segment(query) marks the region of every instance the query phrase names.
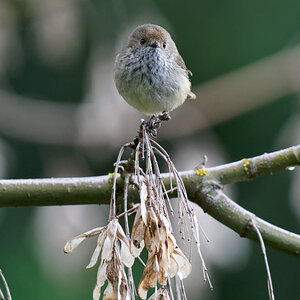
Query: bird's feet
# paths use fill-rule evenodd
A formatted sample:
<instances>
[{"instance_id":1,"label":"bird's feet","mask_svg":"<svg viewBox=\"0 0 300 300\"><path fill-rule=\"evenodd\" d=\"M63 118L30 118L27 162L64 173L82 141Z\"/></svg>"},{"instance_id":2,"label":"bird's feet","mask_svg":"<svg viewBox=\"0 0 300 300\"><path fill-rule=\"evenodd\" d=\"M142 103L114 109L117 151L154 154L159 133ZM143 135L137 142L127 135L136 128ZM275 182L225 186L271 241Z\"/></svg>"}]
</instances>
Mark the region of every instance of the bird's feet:
<instances>
[{"instance_id":1,"label":"bird's feet","mask_svg":"<svg viewBox=\"0 0 300 300\"><path fill-rule=\"evenodd\" d=\"M171 119L170 115L166 112L163 112L158 115L154 115L147 121L146 121L142 119L141 122L141 131L144 127L148 133L154 138L158 137L157 136L157 129L161 126L161 122L163 121L167 121Z\"/></svg>"}]
</instances>

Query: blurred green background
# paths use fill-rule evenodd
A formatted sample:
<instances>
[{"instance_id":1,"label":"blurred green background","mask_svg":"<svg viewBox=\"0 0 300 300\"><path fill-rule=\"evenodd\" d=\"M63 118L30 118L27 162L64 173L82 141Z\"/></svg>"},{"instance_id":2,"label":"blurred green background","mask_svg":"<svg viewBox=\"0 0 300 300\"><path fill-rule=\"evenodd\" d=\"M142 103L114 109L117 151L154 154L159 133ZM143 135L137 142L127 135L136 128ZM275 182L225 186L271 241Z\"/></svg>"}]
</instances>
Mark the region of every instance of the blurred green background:
<instances>
[{"instance_id":1,"label":"blurred green background","mask_svg":"<svg viewBox=\"0 0 300 300\"><path fill-rule=\"evenodd\" d=\"M172 120L162 128L159 141L169 152L179 170L194 168L201 162L204 154L208 156L208 167L277 150L299 143L299 104L298 93L300 85L300 2L295 0L279 1L206 1L200 0L131 1L13 0L0 0L0 178L28 178L101 175L110 172L120 146L135 136L141 115L128 106L117 94L112 77L114 58L123 40L136 25L150 22L162 25L171 33L189 69L193 72L192 83L198 98L196 102L186 104L172 114ZM14 299L91 299L97 269L85 271L96 240L87 242L72 254L64 255L62 250L65 242L73 236L106 223L108 214L107 207L89 206L72 207L6 208L0 209L0 266L6 277ZM186 290L189 299L267 299L266 273L259 244L245 241L198 210L200 221L212 240L203 250L214 286L212 293L198 273L197 257L194 263L193 273L187 281ZM265 220L294 232L299 232L300 205L298 188L299 172L283 172L264 178L234 186L229 192L236 202ZM299 299L299 259L267 248L276 299Z\"/></svg>"}]
</instances>

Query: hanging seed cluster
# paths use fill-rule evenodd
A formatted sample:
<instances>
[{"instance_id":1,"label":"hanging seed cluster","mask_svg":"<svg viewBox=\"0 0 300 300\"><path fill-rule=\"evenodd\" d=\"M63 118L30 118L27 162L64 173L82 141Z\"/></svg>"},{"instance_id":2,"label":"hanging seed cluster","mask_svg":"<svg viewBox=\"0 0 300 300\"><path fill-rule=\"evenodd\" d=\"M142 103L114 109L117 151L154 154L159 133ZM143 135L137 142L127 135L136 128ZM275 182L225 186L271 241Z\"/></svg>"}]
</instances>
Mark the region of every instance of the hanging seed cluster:
<instances>
[{"instance_id":1,"label":"hanging seed cluster","mask_svg":"<svg viewBox=\"0 0 300 300\"><path fill-rule=\"evenodd\" d=\"M128 173L126 166L130 161L121 161L125 147L133 147L132 143L124 145L120 150L115 167L111 200L109 222L107 226L93 229L68 241L63 249L67 253L72 251L83 241L89 237L98 235L97 244L87 269L95 266L101 256L97 274L97 278L93 293L93 299L98 300L103 292L103 300L123 300L136 299L138 295L142 299L147 299L149 287L155 289L154 293L148 299L187 299L182 280L191 273L191 263L182 252L178 246L173 232L167 207L169 204L169 211L173 212L168 194L176 190L178 198L178 213L180 221L180 230L182 237L186 235L191 242L195 242L202 262L204 278L211 285L206 267L200 250L199 225L189 201L183 182L179 174L166 151L150 137L145 124L141 124L138 141L134 145L134 172ZM116 217L116 180L118 171L122 171L125 178L124 191L124 208L125 212ZM131 269L136 258L140 259L143 249L147 250L148 256L144 269L141 279L134 278ZM128 188L131 183L139 189L140 201L134 208L128 210L127 205ZM171 190L167 191L161 177L157 156L163 158L169 169ZM130 233L128 223L128 212L135 212L135 219ZM118 220L122 215L125 219L125 233ZM137 292L135 286L135 280L139 280ZM140 165L142 161L144 168Z\"/></svg>"}]
</instances>

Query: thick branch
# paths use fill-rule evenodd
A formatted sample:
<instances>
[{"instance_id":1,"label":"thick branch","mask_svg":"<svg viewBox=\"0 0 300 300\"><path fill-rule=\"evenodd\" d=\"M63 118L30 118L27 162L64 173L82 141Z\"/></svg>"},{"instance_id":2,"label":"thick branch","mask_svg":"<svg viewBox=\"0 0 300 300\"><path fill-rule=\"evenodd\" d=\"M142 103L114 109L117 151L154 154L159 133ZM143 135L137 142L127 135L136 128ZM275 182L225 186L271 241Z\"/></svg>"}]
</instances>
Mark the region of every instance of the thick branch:
<instances>
[{"instance_id":1,"label":"thick branch","mask_svg":"<svg viewBox=\"0 0 300 300\"><path fill-rule=\"evenodd\" d=\"M224 185L245 181L248 181L261 176L271 175L275 172L288 169L300 165L300 145L277 151L268 154L266 153L262 155L251 158L243 159L236 162L226 164L215 167L205 169L206 173L205 176L207 180L209 178L215 180ZM195 175L195 171L188 171L180 173L183 177L185 175L189 177Z\"/></svg>"},{"instance_id":2,"label":"thick branch","mask_svg":"<svg viewBox=\"0 0 300 300\"><path fill-rule=\"evenodd\" d=\"M193 191L189 190L191 200L203 208L203 210L222 223L235 231L242 237L246 237L256 241L258 241L258 237L254 229L251 225L251 221L255 222L266 244L276 249L296 255L300 257L300 235L295 234L273 225L257 217L237 204L224 194L220 188L209 182L202 185L202 187Z\"/></svg>"},{"instance_id":3,"label":"thick branch","mask_svg":"<svg viewBox=\"0 0 300 300\"><path fill-rule=\"evenodd\" d=\"M67 178L27 179L20 179L0 180L0 207L17 206L39 206L62 205L91 204L109 204L111 194L112 182L112 178L109 176L99 176L97 177Z\"/></svg>"},{"instance_id":4,"label":"thick branch","mask_svg":"<svg viewBox=\"0 0 300 300\"><path fill-rule=\"evenodd\" d=\"M222 190L222 185L236 182L249 180L259 176L269 175L277 171L286 169L300 164L300 146L296 146L287 149L224 165L206 169L181 172L190 200L200 205L204 210L215 218L241 235L256 240L257 236L254 232L249 223L255 216L238 205L227 197ZM33 179L23 180L0 180L0 207L11 206L71 205L78 204L108 204L111 197L112 179L109 175L105 176L80 178ZM268 223L256 217L256 223L266 243L275 248L300 256L300 236L281 229ZM130 189L127 202L137 202L137 190ZM119 177L117 181L117 191L123 192L123 180ZM169 174L162 174L167 187Z\"/></svg>"}]
</instances>

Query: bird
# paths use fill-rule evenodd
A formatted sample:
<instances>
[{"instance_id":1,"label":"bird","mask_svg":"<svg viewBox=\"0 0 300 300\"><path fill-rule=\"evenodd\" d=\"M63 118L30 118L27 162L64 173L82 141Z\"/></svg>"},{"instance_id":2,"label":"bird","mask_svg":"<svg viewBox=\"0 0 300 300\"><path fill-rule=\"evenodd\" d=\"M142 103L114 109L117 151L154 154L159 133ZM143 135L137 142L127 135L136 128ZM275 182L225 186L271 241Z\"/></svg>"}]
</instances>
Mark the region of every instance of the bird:
<instances>
[{"instance_id":1,"label":"bird","mask_svg":"<svg viewBox=\"0 0 300 300\"><path fill-rule=\"evenodd\" d=\"M121 51L117 54L114 67L114 79L117 90L127 103L139 111L147 115L152 115L156 116L163 113L169 113L184 103L186 99L196 99L195 94L191 92L191 83L189 78L192 74L185 64L177 49L176 45L168 31L159 25L151 24L145 24L136 27L123 44Z\"/></svg>"}]
</instances>

